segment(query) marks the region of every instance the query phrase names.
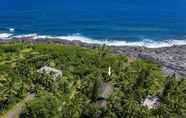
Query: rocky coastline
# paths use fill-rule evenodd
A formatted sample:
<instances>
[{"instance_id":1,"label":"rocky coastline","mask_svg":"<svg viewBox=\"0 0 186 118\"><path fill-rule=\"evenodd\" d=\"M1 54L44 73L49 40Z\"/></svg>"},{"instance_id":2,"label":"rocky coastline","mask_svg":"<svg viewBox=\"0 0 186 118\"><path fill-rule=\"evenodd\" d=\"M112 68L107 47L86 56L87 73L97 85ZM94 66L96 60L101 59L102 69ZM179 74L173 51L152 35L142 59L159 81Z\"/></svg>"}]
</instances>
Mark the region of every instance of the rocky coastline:
<instances>
[{"instance_id":1,"label":"rocky coastline","mask_svg":"<svg viewBox=\"0 0 186 118\"><path fill-rule=\"evenodd\" d=\"M150 48L134 46L108 46L111 47L113 53L115 54L131 56L138 58L147 59L155 62L161 65L162 67L162 71L167 75L177 74L178 75L185 76L186 74L186 45L180 45L182 46L174 45L176 46L157 48ZM34 44L42 43L49 44L54 43L56 44L73 45L89 48L95 48L101 45L97 44L92 44L86 43L79 41L73 41L58 39L40 39L24 38L20 38L18 39L4 40L0 39L0 43L5 43L15 41L28 41Z\"/></svg>"}]
</instances>

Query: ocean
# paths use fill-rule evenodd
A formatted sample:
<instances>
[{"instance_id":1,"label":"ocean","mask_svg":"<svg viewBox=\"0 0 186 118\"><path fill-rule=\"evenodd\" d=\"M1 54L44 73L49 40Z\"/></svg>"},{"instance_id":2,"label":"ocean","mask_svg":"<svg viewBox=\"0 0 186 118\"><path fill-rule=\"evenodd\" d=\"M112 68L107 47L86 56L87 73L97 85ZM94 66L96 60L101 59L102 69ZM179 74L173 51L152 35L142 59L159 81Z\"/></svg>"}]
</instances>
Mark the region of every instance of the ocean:
<instances>
[{"instance_id":1,"label":"ocean","mask_svg":"<svg viewBox=\"0 0 186 118\"><path fill-rule=\"evenodd\" d=\"M1 0L0 5L0 38L6 39L10 39L13 37L25 37L32 36L36 38L55 38L71 40L79 40L90 43L101 43L111 45L137 45L151 47L159 47L168 46L176 44L180 45L182 44L186 44L186 0L115 0Z\"/></svg>"}]
</instances>

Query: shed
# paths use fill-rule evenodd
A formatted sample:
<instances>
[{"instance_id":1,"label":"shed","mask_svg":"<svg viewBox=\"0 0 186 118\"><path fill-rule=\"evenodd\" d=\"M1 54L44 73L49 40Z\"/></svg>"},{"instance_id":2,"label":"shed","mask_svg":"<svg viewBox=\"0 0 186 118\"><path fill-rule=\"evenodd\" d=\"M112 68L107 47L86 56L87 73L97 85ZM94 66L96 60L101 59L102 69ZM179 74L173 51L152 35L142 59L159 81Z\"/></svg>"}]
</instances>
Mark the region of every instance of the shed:
<instances>
[{"instance_id":1,"label":"shed","mask_svg":"<svg viewBox=\"0 0 186 118\"><path fill-rule=\"evenodd\" d=\"M107 82L101 82L97 90L96 104L100 107L105 108L106 108L107 102L107 100L111 95L113 91L113 88L111 83Z\"/></svg>"}]
</instances>

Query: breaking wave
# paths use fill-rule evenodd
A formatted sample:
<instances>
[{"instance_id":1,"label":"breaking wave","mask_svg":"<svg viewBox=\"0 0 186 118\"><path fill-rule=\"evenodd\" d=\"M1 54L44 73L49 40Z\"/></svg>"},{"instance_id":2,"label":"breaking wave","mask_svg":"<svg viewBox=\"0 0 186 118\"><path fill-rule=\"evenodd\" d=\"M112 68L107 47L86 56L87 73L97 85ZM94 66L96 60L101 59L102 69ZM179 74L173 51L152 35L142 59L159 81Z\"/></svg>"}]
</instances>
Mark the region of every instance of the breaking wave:
<instances>
[{"instance_id":1,"label":"breaking wave","mask_svg":"<svg viewBox=\"0 0 186 118\"><path fill-rule=\"evenodd\" d=\"M86 43L101 44L105 44L111 46L143 46L149 48L153 48L170 47L176 45L186 45L186 39L182 40L178 40L172 39L173 40L156 41L148 39L144 39L140 41L136 41L132 42L127 41L109 40L98 40L83 36L78 33L73 35L61 36L42 35L39 35L35 33L31 34L18 35L14 35L10 33L0 33L0 39L7 40L15 38L22 38L39 39L57 39L73 41L80 41Z\"/></svg>"},{"instance_id":2,"label":"breaking wave","mask_svg":"<svg viewBox=\"0 0 186 118\"><path fill-rule=\"evenodd\" d=\"M10 39L13 34L9 33L0 33L0 39L7 40L5 39Z\"/></svg>"}]
</instances>

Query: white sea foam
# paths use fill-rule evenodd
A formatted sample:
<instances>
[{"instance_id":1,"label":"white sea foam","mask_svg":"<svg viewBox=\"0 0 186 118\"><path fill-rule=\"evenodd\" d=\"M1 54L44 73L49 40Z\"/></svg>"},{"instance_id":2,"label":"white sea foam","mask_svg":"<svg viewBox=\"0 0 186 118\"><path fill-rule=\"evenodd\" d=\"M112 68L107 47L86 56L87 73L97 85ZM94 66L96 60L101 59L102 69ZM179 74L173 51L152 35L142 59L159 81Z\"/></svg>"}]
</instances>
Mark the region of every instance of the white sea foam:
<instances>
[{"instance_id":1,"label":"white sea foam","mask_svg":"<svg viewBox=\"0 0 186 118\"><path fill-rule=\"evenodd\" d=\"M155 41L148 39L144 39L140 41L130 42L123 40L124 41L112 40L98 40L83 36L82 36L78 33L77 35L77 33L73 35L61 36L42 35L39 35L35 33L31 34L19 35L14 35L7 33L3 33L1 34L0 35L0 39L4 39L19 38L24 38L41 39L57 39L73 41L80 41L86 43L101 44L105 44L111 46L142 46L150 48L170 47L176 45L186 45L186 39L182 40L177 40L171 39L173 40L159 41Z\"/></svg>"},{"instance_id":2,"label":"white sea foam","mask_svg":"<svg viewBox=\"0 0 186 118\"><path fill-rule=\"evenodd\" d=\"M166 47L170 47L176 45L186 45L186 39L184 40L172 40L158 41L154 41L149 39L145 39L141 41L131 42L125 41L109 40L98 40L82 36L78 35L71 35L67 36L38 36L33 38L36 39L38 38L43 39L47 39L45 38L51 39L55 38L64 40L75 41L79 41L87 43L100 44L105 44L111 46L142 46L150 48L155 48Z\"/></svg>"},{"instance_id":3,"label":"white sea foam","mask_svg":"<svg viewBox=\"0 0 186 118\"><path fill-rule=\"evenodd\" d=\"M17 35L12 36L12 38L34 38L39 36L35 33L32 34L29 34Z\"/></svg>"},{"instance_id":4,"label":"white sea foam","mask_svg":"<svg viewBox=\"0 0 186 118\"><path fill-rule=\"evenodd\" d=\"M3 40L11 38L11 36L14 34L8 33L0 33L0 39L4 39Z\"/></svg>"}]
</instances>

